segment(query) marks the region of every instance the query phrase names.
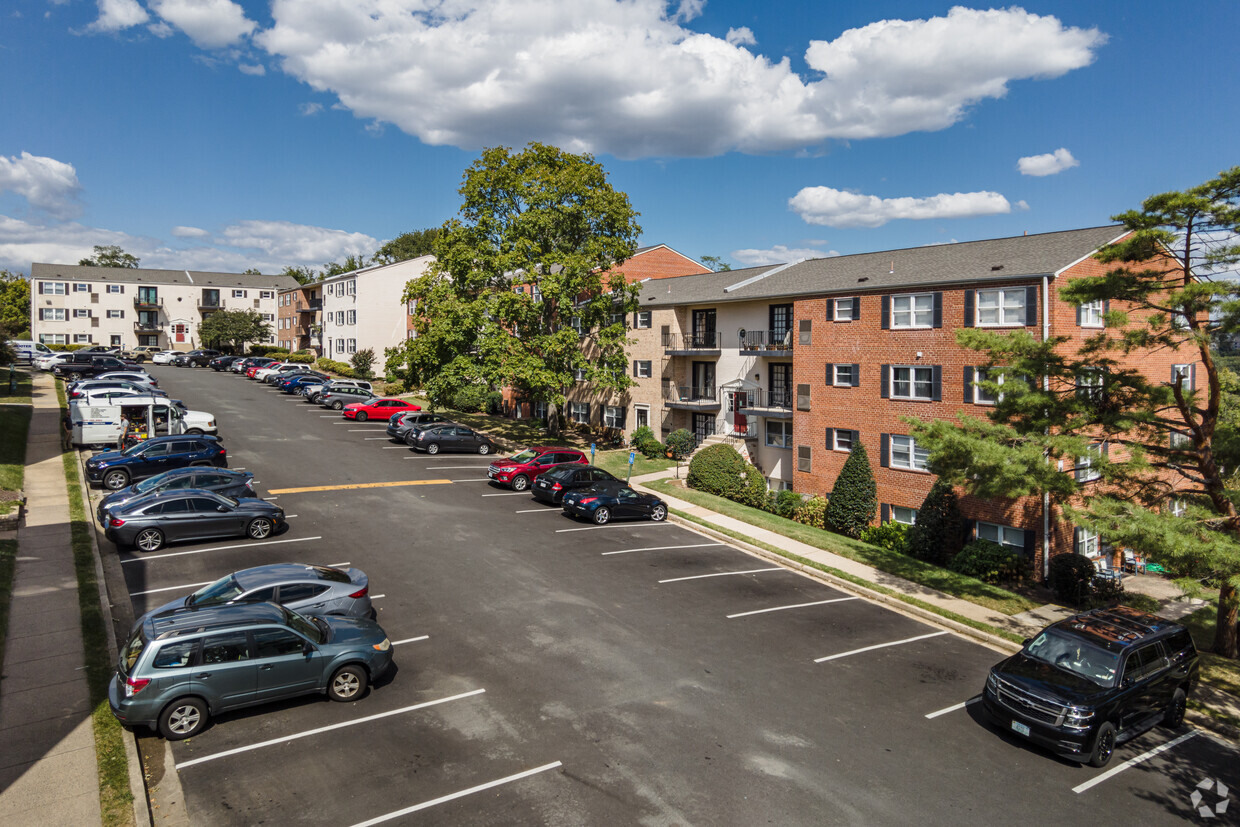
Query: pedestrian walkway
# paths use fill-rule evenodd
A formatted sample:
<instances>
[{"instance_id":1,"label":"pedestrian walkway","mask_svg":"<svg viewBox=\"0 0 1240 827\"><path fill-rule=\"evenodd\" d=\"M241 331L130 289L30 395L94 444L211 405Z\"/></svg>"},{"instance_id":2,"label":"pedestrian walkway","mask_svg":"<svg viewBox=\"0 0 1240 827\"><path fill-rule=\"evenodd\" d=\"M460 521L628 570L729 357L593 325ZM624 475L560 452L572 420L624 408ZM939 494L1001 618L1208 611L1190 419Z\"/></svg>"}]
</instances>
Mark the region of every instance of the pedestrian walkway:
<instances>
[{"instance_id":1,"label":"pedestrian walkway","mask_svg":"<svg viewBox=\"0 0 1240 827\"><path fill-rule=\"evenodd\" d=\"M35 376L32 416L27 446L24 489L29 507L18 533L17 565L0 684L0 825L88 825L101 823L97 764L82 641L76 579L72 556L68 497L60 447L60 412L53 382L46 374Z\"/></svg>"}]
</instances>

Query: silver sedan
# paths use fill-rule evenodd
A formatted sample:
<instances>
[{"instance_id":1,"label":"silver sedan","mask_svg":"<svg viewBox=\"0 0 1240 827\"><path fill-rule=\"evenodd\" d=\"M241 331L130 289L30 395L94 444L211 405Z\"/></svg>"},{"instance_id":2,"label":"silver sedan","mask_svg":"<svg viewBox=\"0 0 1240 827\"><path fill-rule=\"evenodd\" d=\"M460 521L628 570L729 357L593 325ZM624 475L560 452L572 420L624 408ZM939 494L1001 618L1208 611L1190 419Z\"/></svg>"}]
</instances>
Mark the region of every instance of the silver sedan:
<instances>
[{"instance_id":1,"label":"silver sedan","mask_svg":"<svg viewBox=\"0 0 1240 827\"><path fill-rule=\"evenodd\" d=\"M373 617L367 574L356 568L340 568L302 564L285 563L260 566L235 572L186 596L170 602L154 610L158 613L170 610L230 603L275 602L302 614L360 617Z\"/></svg>"}]
</instances>

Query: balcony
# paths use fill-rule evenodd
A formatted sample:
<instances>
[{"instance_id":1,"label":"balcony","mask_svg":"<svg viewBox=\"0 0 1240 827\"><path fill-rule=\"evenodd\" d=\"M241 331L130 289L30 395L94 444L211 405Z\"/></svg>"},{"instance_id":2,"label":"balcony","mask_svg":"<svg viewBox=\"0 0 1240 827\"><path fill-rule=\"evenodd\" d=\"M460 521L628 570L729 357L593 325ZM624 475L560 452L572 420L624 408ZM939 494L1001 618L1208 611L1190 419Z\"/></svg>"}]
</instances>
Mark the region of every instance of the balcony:
<instances>
[{"instance_id":1,"label":"balcony","mask_svg":"<svg viewBox=\"0 0 1240 827\"><path fill-rule=\"evenodd\" d=\"M134 322L134 329L136 334L157 334L162 332L165 326L162 322L147 321L138 320Z\"/></svg>"},{"instance_id":2,"label":"balcony","mask_svg":"<svg viewBox=\"0 0 1240 827\"><path fill-rule=\"evenodd\" d=\"M738 338L740 350L746 355L752 355L768 357L791 357L793 353L793 333L790 329L785 331L773 330L741 331Z\"/></svg>"},{"instance_id":3,"label":"balcony","mask_svg":"<svg viewBox=\"0 0 1240 827\"><path fill-rule=\"evenodd\" d=\"M322 308L322 300L314 300L316 301L311 301L304 305L299 306L296 308L299 313L314 313L320 311Z\"/></svg>"},{"instance_id":4,"label":"balcony","mask_svg":"<svg viewBox=\"0 0 1240 827\"><path fill-rule=\"evenodd\" d=\"M163 298L156 296L149 296L137 295L133 301L133 305L136 310L159 310L163 309Z\"/></svg>"},{"instance_id":5,"label":"balcony","mask_svg":"<svg viewBox=\"0 0 1240 827\"><path fill-rule=\"evenodd\" d=\"M665 355L720 356L720 334L716 331L709 331L704 333L688 334L675 334L671 333L663 334L662 341Z\"/></svg>"},{"instance_id":6,"label":"balcony","mask_svg":"<svg viewBox=\"0 0 1240 827\"><path fill-rule=\"evenodd\" d=\"M714 386L707 387L685 386L666 386L663 391L663 399L666 406L671 408L694 411L710 412L720 410L720 404L717 390Z\"/></svg>"},{"instance_id":7,"label":"balcony","mask_svg":"<svg viewBox=\"0 0 1240 827\"><path fill-rule=\"evenodd\" d=\"M744 403L734 402L736 412L749 416L757 416L781 419L791 419L793 414L793 391L789 389L774 391L760 389L744 391Z\"/></svg>"},{"instance_id":8,"label":"balcony","mask_svg":"<svg viewBox=\"0 0 1240 827\"><path fill-rule=\"evenodd\" d=\"M225 303L219 299L212 300L204 297L200 297L197 305L199 310L206 313L225 309Z\"/></svg>"}]
</instances>

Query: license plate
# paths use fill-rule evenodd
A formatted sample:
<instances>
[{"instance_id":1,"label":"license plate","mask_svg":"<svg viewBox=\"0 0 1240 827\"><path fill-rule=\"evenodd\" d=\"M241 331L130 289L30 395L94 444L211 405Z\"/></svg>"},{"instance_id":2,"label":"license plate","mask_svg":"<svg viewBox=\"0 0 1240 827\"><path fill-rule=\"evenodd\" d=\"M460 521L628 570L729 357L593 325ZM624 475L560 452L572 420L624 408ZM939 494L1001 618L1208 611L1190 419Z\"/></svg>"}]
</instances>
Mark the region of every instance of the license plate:
<instances>
[{"instance_id":1,"label":"license plate","mask_svg":"<svg viewBox=\"0 0 1240 827\"><path fill-rule=\"evenodd\" d=\"M1016 732L1026 737L1030 737L1030 728L1026 725L1016 721L1011 722L1011 729Z\"/></svg>"},{"instance_id":2,"label":"license plate","mask_svg":"<svg viewBox=\"0 0 1240 827\"><path fill-rule=\"evenodd\" d=\"M495 477L497 472L493 470L489 470L487 475L491 478Z\"/></svg>"},{"instance_id":3,"label":"license plate","mask_svg":"<svg viewBox=\"0 0 1240 827\"><path fill-rule=\"evenodd\" d=\"M538 485L541 488L545 488L549 487L549 483L548 483L544 481L543 482L539 482Z\"/></svg>"}]
</instances>

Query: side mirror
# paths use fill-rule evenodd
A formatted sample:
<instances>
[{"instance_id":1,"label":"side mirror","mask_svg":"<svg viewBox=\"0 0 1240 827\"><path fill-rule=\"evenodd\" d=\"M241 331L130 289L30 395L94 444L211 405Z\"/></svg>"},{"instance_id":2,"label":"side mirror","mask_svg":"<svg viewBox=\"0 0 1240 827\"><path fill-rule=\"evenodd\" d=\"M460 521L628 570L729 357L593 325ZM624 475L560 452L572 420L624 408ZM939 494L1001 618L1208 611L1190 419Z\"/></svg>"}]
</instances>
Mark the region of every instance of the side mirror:
<instances>
[{"instance_id":1,"label":"side mirror","mask_svg":"<svg viewBox=\"0 0 1240 827\"><path fill-rule=\"evenodd\" d=\"M310 642L306 641L303 644L303 650L302 648L303 655L308 656L312 654L316 651L314 646Z\"/></svg>"},{"instance_id":2,"label":"side mirror","mask_svg":"<svg viewBox=\"0 0 1240 827\"><path fill-rule=\"evenodd\" d=\"M217 506L217 511L221 513L227 513L229 510L227 506L223 505Z\"/></svg>"}]
</instances>

